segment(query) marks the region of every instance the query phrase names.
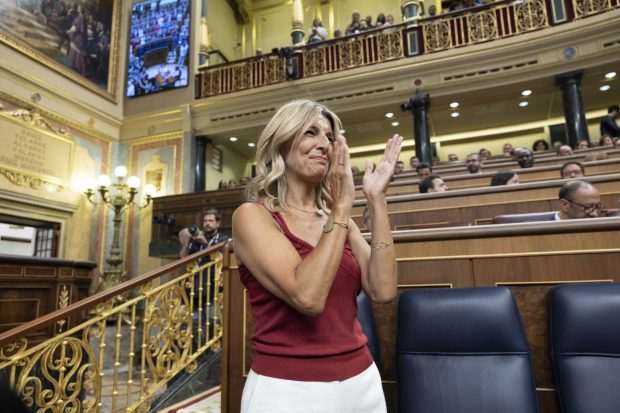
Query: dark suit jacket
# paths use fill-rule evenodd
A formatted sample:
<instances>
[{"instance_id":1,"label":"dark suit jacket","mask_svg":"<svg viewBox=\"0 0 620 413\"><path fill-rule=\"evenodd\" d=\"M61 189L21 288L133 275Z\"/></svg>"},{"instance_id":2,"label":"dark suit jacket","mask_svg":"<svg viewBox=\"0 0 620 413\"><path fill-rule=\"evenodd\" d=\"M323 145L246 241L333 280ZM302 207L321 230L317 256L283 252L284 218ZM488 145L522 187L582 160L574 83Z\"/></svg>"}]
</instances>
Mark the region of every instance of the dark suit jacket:
<instances>
[{"instance_id":1,"label":"dark suit jacket","mask_svg":"<svg viewBox=\"0 0 620 413\"><path fill-rule=\"evenodd\" d=\"M616 123L615 118L610 115L607 115L601 119L600 124L600 131L602 136L606 134L612 137L620 137L620 127Z\"/></svg>"}]
</instances>

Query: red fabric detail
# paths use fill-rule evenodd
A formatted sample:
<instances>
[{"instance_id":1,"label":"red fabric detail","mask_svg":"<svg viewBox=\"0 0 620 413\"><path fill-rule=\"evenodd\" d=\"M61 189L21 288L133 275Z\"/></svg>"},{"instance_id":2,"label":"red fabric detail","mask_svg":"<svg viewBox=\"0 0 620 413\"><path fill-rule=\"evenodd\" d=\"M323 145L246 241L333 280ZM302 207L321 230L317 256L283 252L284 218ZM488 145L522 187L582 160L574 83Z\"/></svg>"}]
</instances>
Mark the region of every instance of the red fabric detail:
<instances>
[{"instance_id":1,"label":"red fabric detail","mask_svg":"<svg viewBox=\"0 0 620 413\"><path fill-rule=\"evenodd\" d=\"M372 364L372 358L366 346L367 340L356 317L357 313L356 298L361 289L361 272L358 264L352 253L348 239L343 246L344 250L339 268L327 299L324 312L316 317L307 316L299 312L272 294L260 284L243 264L239 265L240 278L248 292L255 328L252 338L255 346L255 353L252 369L258 374L283 379L303 381L341 381L361 373ZM292 234L281 215L273 212L273 217L299 254L302 259L314 249L312 245Z\"/></svg>"}]
</instances>

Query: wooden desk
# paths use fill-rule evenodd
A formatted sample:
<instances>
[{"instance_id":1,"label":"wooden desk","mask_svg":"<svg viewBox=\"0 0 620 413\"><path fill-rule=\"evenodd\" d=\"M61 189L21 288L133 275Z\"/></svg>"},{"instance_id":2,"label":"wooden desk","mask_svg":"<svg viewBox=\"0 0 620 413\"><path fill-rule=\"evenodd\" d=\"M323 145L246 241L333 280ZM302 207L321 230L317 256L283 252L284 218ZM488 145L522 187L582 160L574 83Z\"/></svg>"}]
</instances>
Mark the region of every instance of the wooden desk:
<instances>
[{"instance_id":1,"label":"wooden desk","mask_svg":"<svg viewBox=\"0 0 620 413\"><path fill-rule=\"evenodd\" d=\"M579 282L620 282L620 218L602 218L569 221L516 224L395 232L399 293L414 288L460 288L484 286L508 286L514 295L521 314L531 351L541 413L559 413L549 357L547 326L547 293L553 286L564 283ZM225 314L226 325L224 343L222 383L223 387L222 399L228 413L238 413L243 384L251 366L253 350L251 340L253 325L243 285L240 281L234 256L230 256L230 264L226 267ZM381 371L389 412L396 412L396 375L394 354L396 341L396 317L397 301L389 304L372 304L380 342Z\"/></svg>"},{"instance_id":2,"label":"wooden desk","mask_svg":"<svg viewBox=\"0 0 620 413\"><path fill-rule=\"evenodd\" d=\"M451 190L458 189L485 187L490 186L490 181L495 172L484 172L480 174L468 174L441 176ZM532 182L546 180L554 180L560 178L559 167L554 165L522 169L513 169L512 171L518 174L520 183ZM601 175L616 173L620 173L620 158L615 158L599 161L584 162L583 165L586 170L586 174L590 177ZM411 179L399 179L393 181L388 189L388 196L403 194L412 194L419 193L419 178L413 178ZM361 184L356 187L356 199L361 199L364 197Z\"/></svg>"},{"instance_id":3,"label":"wooden desk","mask_svg":"<svg viewBox=\"0 0 620 413\"><path fill-rule=\"evenodd\" d=\"M0 332L6 331L87 297L91 283L92 270L97 266L94 262L82 262L51 258L28 257L9 255L0 255ZM30 336L28 340L42 341L60 331L66 331L67 327L75 325L80 320L68 320L44 331L40 331Z\"/></svg>"},{"instance_id":4,"label":"wooden desk","mask_svg":"<svg viewBox=\"0 0 620 413\"><path fill-rule=\"evenodd\" d=\"M550 211L557 210L557 202L559 189L567 180L558 179L550 181L534 182L510 186L461 189L440 193L435 193L391 196L387 198L391 223L394 229L400 229L412 224L444 223L449 222L469 222L476 225L490 222L495 215ZM610 174L588 178L601 192L601 200L610 208L617 208L620 191L620 174ZM366 200L355 200L352 217L358 224L362 226L362 215Z\"/></svg>"}]
</instances>

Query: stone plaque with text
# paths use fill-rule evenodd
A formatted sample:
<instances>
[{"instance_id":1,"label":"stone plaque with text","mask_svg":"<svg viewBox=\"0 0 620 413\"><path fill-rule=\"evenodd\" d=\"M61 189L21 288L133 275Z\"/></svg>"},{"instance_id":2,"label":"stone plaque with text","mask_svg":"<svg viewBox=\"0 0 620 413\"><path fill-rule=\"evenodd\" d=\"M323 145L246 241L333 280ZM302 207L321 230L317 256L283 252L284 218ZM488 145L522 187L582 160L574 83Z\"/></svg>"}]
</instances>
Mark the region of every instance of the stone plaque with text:
<instances>
[{"instance_id":1,"label":"stone plaque with text","mask_svg":"<svg viewBox=\"0 0 620 413\"><path fill-rule=\"evenodd\" d=\"M40 129L32 124L12 118L0 116L0 136L2 136L0 147L0 166L29 175L47 178L51 181L59 181L66 183L70 181L73 156L73 142L69 139Z\"/></svg>"}]
</instances>

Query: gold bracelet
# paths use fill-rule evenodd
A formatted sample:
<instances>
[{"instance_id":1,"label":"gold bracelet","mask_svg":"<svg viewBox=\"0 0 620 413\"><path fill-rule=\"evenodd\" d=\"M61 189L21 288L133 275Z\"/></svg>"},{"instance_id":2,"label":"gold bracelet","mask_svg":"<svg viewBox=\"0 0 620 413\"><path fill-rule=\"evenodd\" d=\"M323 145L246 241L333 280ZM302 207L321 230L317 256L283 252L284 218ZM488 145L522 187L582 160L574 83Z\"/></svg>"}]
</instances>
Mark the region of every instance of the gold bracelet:
<instances>
[{"instance_id":1,"label":"gold bracelet","mask_svg":"<svg viewBox=\"0 0 620 413\"><path fill-rule=\"evenodd\" d=\"M393 244L394 240L393 239L388 242L380 241L371 241L370 244L371 248L378 249L383 249L387 247L392 244Z\"/></svg>"},{"instance_id":2,"label":"gold bracelet","mask_svg":"<svg viewBox=\"0 0 620 413\"><path fill-rule=\"evenodd\" d=\"M337 221L333 221L333 222L335 225L339 225L340 226L348 231L349 229L348 225L346 223Z\"/></svg>"}]
</instances>

